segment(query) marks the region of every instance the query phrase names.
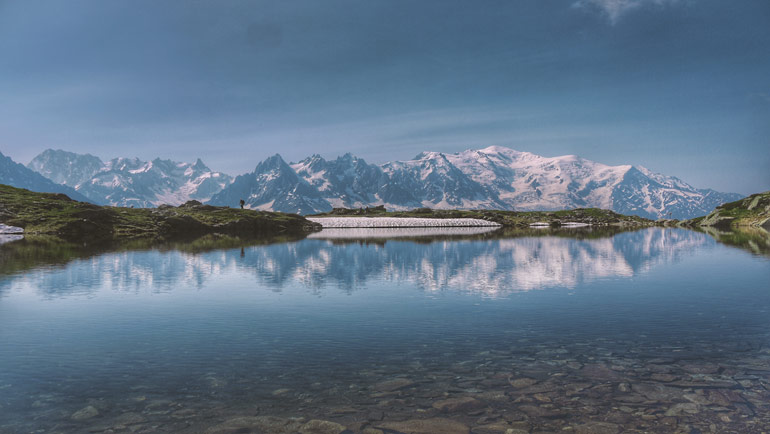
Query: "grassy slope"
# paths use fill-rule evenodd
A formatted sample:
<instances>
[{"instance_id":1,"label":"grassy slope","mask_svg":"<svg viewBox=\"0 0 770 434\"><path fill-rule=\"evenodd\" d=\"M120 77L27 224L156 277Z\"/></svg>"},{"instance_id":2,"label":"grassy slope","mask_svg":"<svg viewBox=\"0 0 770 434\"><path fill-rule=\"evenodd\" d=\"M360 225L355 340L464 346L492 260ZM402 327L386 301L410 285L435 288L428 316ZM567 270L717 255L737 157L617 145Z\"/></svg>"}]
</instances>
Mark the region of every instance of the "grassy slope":
<instances>
[{"instance_id":1,"label":"grassy slope","mask_svg":"<svg viewBox=\"0 0 770 434\"><path fill-rule=\"evenodd\" d=\"M721 227L725 228L732 227L757 227L762 226L766 227L770 226L770 191L752 195L737 201L732 202L721 205L705 217L700 217L686 222L694 226Z\"/></svg>"},{"instance_id":2,"label":"grassy slope","mask_svg":"<svg viewBox=\"0 0 770 434\"><path fill-rule=\"evenodd\" d=\"M244 237L266 236L290 233L305 233L318 230L318 226L297 215L207 206L164 207L157 209L142 209L105 207L74 201L60 194L37 193L0 184L0 222L24 228L26 234L53 235L66 240L96 240L103 241L136 238L147 238L164 240L193 238L215 233Z\"/></svg>"},{"instance_id":3,"label":"grassy slope","mask_svg":"<svg viewBox=\"0 0 770 434\"><path fill-rule=\"evenodd\" d=\"M358 210L347 210L337 209L329 213L319 214L314 216L363 216L376 217L380 216L395 217L457 218L477 218L499 223L505 227L527 227L534 222L546 222L555 226L568 222L577 222L595 225L630 226L639 227L656 225L654 221L635 216L627 216L607 210L592 208L557 211L537 211L527 212L484 210L472 210L468 211L454 210L435 210L424 208L415 210L387 212L383 208L377 207Z\"/></svg>"}]
</instances>

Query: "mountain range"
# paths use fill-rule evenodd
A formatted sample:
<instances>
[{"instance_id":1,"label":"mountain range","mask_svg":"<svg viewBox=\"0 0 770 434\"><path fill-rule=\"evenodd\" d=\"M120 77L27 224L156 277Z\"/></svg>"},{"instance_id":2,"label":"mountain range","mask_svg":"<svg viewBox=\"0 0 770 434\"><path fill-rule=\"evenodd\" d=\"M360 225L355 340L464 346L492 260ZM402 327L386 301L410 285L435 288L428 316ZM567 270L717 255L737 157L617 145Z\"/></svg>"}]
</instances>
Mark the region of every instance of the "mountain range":
<instances>
[{"instance_id":1,"label":"mountain range","mask_svg":"<svg viewBox=\"0 0 770 434\"><path fill-rule=\"evenodd\" d=\"M348 153L330 161L316 154L296 163L287 163L277 154L260 163L254 172L237 177L234 182L212 197L210 203L214 205L235 205L242 198L250 208L304 213L324 212L336 207L352 208L381 205L389 209L399 210L427 207L441 209L499 209L524 211L595 207L654 219L665 217L682 219L706 214L719 204L741 198L739 194L718 192L708 189L697 189L677 178L654 173L640 166L609 166L575 156L544 157L503 147L490 147L479 150L468 150L456 153L424 152L410 160L374 165Z\"/></svg>"},{"instance_id":2,"label":"mountain range","mask_svg":"<svg viewBox=\"0 0 770 434\"><path fill-rule=\"evenodd\" d=\"M119 206L157 206L164 203L175 205L194 199L214 205L237 206L242 198L247 208L307 214L328 211L337 207L355 208L382 205L389 209L400 210L427 207L439 209L456 209L552 210L585 207L598 207L654 219L664 217L681 219L704 215L723 203L740 199L741 195L696 188L675 177L655 173L643 167L628 165L611 166L574 156L547 157L497 146L454 153L424 152L410 160L371 164L349 153L329 161L317 154L295 163L288 163L277 154L259 163L253 172L232 178L225 174L211 171L200 159L194 163L181 163L157 159L147 162L136 159L118 158L105 162L94 156L61 151L46 150L31 161L27 167L65 187L71 188L94 203Z\"/></svg>"},{"instance_id":3,"label":"mountain range","mask_svg":"<svg viewBox=\"0 0 770 434\"><path fill-rule=\"evenodd\" d=\"M231 176L218 172L213 172L199 159L194 163L181 163L168 160L156 159L148 162L133 158L116 158L106 162L90 154L83 155L65 151L48 149L34 158L27 167L55 182L71 187L94 203L102 205L145 207L154 207L162 204L179 205L189 200L207 201L214 194L220 191L231 182Z\"/></svg>"}]
</instances>

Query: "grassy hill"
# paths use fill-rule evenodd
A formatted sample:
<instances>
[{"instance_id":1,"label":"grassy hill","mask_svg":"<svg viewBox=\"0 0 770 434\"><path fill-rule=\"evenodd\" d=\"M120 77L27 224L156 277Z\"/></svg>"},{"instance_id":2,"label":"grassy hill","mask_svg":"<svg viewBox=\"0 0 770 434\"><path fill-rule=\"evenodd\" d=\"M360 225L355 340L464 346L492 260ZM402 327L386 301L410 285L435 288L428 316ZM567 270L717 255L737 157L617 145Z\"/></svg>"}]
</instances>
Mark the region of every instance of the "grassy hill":
<instances>
[{"instance_id":1,"label":"grassy hill","mask_svg":"<svg viewBox=\"0 0 770 434\"><path fill-rule=\"evenodd\" d=\"M289 234L302 234L319 230L320 226L309 221L299 215L208 206L192 201L178 207L164 206L157 208L123 208L99 206L73 200L62 194L39 193L0 184L0 223L24 228L26 235L51 235L68 241L108 241L145 238L161 240L192 239L209 234L220 234L248 238Z\"/></svg>"},{"instance_id":2,"label":"grassy hill","mask_svg":"<svg viewBox=\"0 0 770 434\"><path fill-rule=\"evenodd\" d=\"M748 227L761 227L770 228L770 191L752 195L737 201L726 203L719 206L706 216L686 221L686 223L695 226L727 228Z\"/></svg>"}]
</instances>

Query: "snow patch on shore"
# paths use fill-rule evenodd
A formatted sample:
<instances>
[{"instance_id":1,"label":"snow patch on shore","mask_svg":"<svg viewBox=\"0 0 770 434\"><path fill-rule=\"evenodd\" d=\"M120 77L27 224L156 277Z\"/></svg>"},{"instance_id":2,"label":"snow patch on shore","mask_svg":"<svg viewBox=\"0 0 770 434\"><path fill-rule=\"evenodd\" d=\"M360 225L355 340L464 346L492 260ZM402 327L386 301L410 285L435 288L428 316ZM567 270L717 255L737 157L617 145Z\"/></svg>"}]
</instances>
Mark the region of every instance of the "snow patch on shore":
<instances>
[{"instance_id":1,"label":"snow patch on shore","mask_svg":"<svg viewBox=\"0 0 770 434\"><path fill-rule=\"evenodd\" d=\"M19 227L11 226L0 223L0 234L22 234L24 231L24 229Z\"/></svg>"},{"instance_id":2,"label":"snow patch on shore","mask_svg":"<svg viewBox=\"0 0 770 434\"><path fill-rule=\"evenodd\" d=\"M321 224L323 228L423 228L446 227L497 227L501 224L481 219L463 218L438 219L434 218L367 217L366 217L306 217L310 221Z\"/></svg>"},{"instance_id":3,"label":"snow patch on shore","mask_svg":"<svg viewBox=\"0 0 770 434\"><path fill-rule=\"evenodd\" d=\"M464 236L477 235L494 232L499 228L495 227L444 227L438 228L422 227L410 227L408 228L336 228L324 229L319 232L312 233L306 238L313 239L361 239L394 238L428 237L451 236Z\"/></svg>"}]
</instances>

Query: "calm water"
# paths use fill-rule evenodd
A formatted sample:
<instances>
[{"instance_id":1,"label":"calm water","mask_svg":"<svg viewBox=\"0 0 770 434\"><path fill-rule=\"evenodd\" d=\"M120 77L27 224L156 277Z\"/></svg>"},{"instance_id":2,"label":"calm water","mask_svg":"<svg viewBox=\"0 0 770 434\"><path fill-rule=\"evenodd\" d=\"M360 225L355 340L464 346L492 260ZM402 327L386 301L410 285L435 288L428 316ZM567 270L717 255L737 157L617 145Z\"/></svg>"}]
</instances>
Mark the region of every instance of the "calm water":
<instances>
[{"instance_id":1,"label":"calm water","mask_svg":"<svg viewBox=\"0 0 770 434\"><path fill-rule=\"evenodd\" d=\"M304 432L470 432L478 433L573 432L762 432L770 429L770 257L716 242L710 235L685 230L658 228L606 236L577 231L571 235L531 235L500 238L472 232L419 237L409 233L358 232L352 240L343 232L324 232L302 241L196 253L171 250L124 251L64 260L35 262L36 249L26 254L21 240L6 243L0 280L0 432Z\"/></svg>"}]
</instances>

